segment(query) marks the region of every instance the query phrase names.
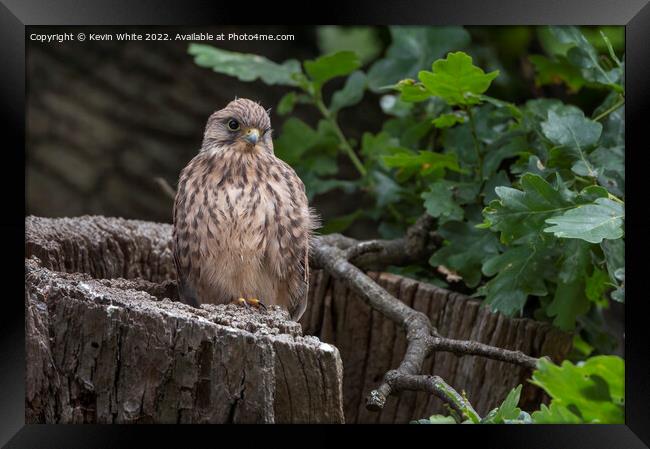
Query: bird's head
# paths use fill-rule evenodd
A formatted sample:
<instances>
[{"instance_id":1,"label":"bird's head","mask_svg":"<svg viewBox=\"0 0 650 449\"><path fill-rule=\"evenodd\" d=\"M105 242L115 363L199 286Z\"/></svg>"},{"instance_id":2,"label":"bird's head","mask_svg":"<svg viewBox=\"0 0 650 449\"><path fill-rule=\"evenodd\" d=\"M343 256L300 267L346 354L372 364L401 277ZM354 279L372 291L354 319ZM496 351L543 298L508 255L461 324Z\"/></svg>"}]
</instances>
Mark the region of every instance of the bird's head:
<instances>
[{"instance_id":1,"label":"bird's head","mask_svg":"<svg viewBox=\"0 0 650 449\"><path fill-rule=\"evenodd\" d=\"M268 112L259 104L247 99L237 99L232 101L224 108L212 114L208 121L204 135L204 148L223 148L238 151L251 152L256 150L264 150L273 152L273 146L271 136L272 131Z\"/></svg>"}]
</instances>

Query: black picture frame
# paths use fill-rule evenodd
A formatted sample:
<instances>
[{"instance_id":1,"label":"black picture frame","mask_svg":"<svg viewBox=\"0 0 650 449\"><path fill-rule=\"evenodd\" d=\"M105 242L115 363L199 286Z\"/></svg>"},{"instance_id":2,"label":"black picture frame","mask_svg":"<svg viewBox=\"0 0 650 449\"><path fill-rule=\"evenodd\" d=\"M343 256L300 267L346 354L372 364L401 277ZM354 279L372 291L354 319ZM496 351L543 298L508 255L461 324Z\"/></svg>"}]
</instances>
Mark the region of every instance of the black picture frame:
<instances>
[{"instance_id":1,"label":"black picture frame","mask_svg":"<svg viewBox=\"0 0 650 449\"><path fill-rule=\"evenodd\" d=\"M650 7L647 0L506 0L474 1L470 0L393 2L363 1L329 1L320 6L301 2L289 8L274 2L249 7L241 2L210 3L197 0L179 2L146 0L137 2L120 1L30 0L0 0L0 42L2 47L0 94L4 149L2 153L3 179L2 211L0 223L4 244L3 290L5 294L0 315L0 443L12 448L27 447L120 447L199 444L204 439L214 445L225 444L224 434L234 438L229 444L282 443L310 444L314 442L340 444L354 433L364 433L365 444L393 439L402 444L415 444L409 435L417 433L428 444L445 444L443 438L453 438L457 443L472 440L481 447L518 448L640 448L650 446L650 336L647 316L644 312L644 255L648 255L648 214L644 209L646 160L650 145L646 128L650 109ZM181 25L238 24L245 20L271 23L304 22L355 24L506 25L521 24L626 25L626 200L630 205L626 218L627 285L625 350L626 368L626 425L515 426L267 426L253 430L236 426L92 425L24 425L25 363L24 306L18 301L21 275L24 236L25 196L17 194L25 185L24 172L17 167L25 167L25 55L26 27L32 25Z\"/></svg>"}]
</instances>

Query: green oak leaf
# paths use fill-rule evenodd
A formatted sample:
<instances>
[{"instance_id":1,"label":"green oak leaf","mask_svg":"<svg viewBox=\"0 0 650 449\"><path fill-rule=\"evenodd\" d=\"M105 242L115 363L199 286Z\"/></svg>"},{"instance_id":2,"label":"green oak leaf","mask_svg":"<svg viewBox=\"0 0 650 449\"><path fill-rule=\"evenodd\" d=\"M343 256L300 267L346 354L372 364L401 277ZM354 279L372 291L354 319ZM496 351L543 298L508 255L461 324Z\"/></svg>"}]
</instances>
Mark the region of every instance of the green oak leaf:
<instances>
[{"instance_id":1,"label":"green oak leaf","mask_svg":"<svg viewBox=\"0 0 650 449\"><path fill-rule=\"evenodd\" d=\"M585 117L583 112L579 109L573 106L567 106L563 108L554 110L549 110L547 120L542 123L542 130L547 138L556 144L571 147L590 147L597 143L602 131L602 126L600 123Z\"/></svg>"},{"instance_id":2,"label":"green oak leaf","mask_svg":"<svg viewBox=\"0 0 650 449\"><path fill-rule=\"evenodd\" d=\"M278 103L277 110L278 114L282 115L286 115L292 112L296 104L307 104L312 102L311 98L304 94L299 94L292 91L283 96Z\"/></svg>"},{"instance_id":3,"label":"green oak leaf","mask_svg":"<svg viewBox=\"0 0 650 449\"><path fill-rule=\"evenodd\" d=\"M586 187L582 190L576 194L571 190L572 194L564 197L567 198L571 198L575 202L582 204L592 202L599 198L609 198L609 192L604 188L600 186L595 185L591 185ZM561 177L557 174L558 178Z\"/></svg>"},{"instance_id":4,"label":"green oak leaf","mask_svg":"<svg viewBox=\"0 0 650 449\"><path fill-rule=\"evenodd\" d=\"M471 181L470 182L454 181L445 180L445 181L453 192L456 202L461 205L471 204L475 203L476 199L480 192L481 185L477 182Z\"/></svg>"},{"instance_id":5,"label":"green oak leaf","mask_svg":"<svg viewBox=\"0 0 650 449\"><path fill-rule=\"evenodd\" d=\"M388 168L408 168L419 167L422 171L427 172L438 169L447 169L456 172L460 172L461 170L456 159L455 154L447 154L428 151L420 151L416 152L403 148L393 148L392 154L381 157Z\"/></svg>"},{"instance_id":6,"label":"green oak leaf","mask_svg":"<svg viewBox=\"0 0 650 449\"><path fill-rule=\"evenodd\" d=\"M291 59L279 64L259 55L234 52L220 49L210 45L191 43L188 48L188 53L194 56L194 61L198 66L209 68L216 72L236 77L242 81L253 81L259 78L266 84L271 85L277 84L291 86L298 86L297 77L301 73L300 62Z\"/></svg>"},{"instance_id":7,"label":"green oak leaf","mask_svg":"<svg viewBox=\"0 0 650 449\"><path fill-rule=\"evenodd\" d=\"M416 77L419 70L430 67L431 62L444 56L447 52L465 48L470 42L470 34L461 26L443 26L439 27L421 26L390 26L389 30L391 35L391 43L386 52L386 56L373 64L368 71L368 84L370 89L376 92L384 87L393 85L403 79Z\"/></svg>"},{"instance_id":8,"label":"green oak leaf","mask_svg":"<svg viewBox=\"0 0 650 449\"><path fill-rule=\"evenodd\" d=\"M554 225L544 229L544 232L552 233L559 238L581 239L591 243L599 243L604 239L620 239L623 235L623 227L624 209L622 203L606 198L597 198L594 203L579 205L559 215L546 219L545 222Z\"/></svg>"},{"instance_id":9,"label":"green oak leaf","mask_svg":"<svg viewBox=\"0 0 650 449\"><path fill-rule=\"evenodd\" d=\"M419 147L422 140L429 132L433 126L429 120L420 121L413 117L406 117L402 118L393 118L385 121L381 130L399 139L400 146L407 148L416 149Z\"/></svg>"},{"instance_id":10,"label":"green oak leaf","mask_svg":"<svg viewBox=\"0 0 650 449\"><path fill-rule=\"evenodd\" d=\"M598 174L597 180L599 184L606 188L614 194L619 196L623 196L625 191L625 187L624 146L620 145L607 148L603 147L599 147L589 154L589 159Z\"/></svg>"},{"instance_id":11,"label":"green oak leaf","mask_svg":"<svg viewBox=\"0 0 650 449\"><path fill-rule=\"evenodd\" d=\"M386 132L383 131L373 135L372 133L366 132L362 135L360 152L364 157L366 164L373 163L378 160L383 156L390 154L389 149L398 147L400 141Z\"/></svg>"},{"instance_id":12,"label":"green oak leaf","mask_svg":"<svg viewBox=\"0 0 650 449\"><path fill-rule=\"evenodd\" d=\"M336 186L330 181L322 180L323 175L337 175L338 167L335 157L338 151L338 139L329 122L321 119L316 130L297 118L291 117L285 121L280 137L275 142L275 152L276 156L288 163L294 168L305 184L307 194L310 199L315 195L336 187L345 187L349 190L351 186L342 184Z\"/></svg>"},{"instance_id":13,"label":"green oak leaf","mask_svg":"<svg viewBox=\"0 0 650 449\"><path fill-rule=\"evenodd\" d=\"M300 169L316 175L335 175L338 171L338 166L335 159L326 154L320 154L315 151L307 157L303 159L300 165Z\"/></svg>"},{"instance_id":14,"label":"green oak leaf","mask_svg":"<svg viewBox=\"0 0 650 449\"><path fill-rule=\"evenodd\" d=\"M578 416L570 411L566 408L553 404L549 406L542 404L540 410L532 413L532 419L535 424L582 424L583 422Z\"/></svg>"},{"instance_id":15,"label":"green oak leaf","mask_svg":"<svg viewBox=\"0 0 650 449\"><path fill-rule=\"evenodd\" d=\"M515 135L504 142L500 141L488 146L483 165L483 172L484 176L488 177L495 173L504 159L512 158L519 155L523 154L528 151L530 147L525 136L519 135Z\"/></svg>"},{"instance_id":16,"label":"green oak leaf","mask_svg":"<svg viewBox=\"0 0 650 449\"><path fill-rule=\"evenodd\" d=\"M294 108L297 101L297 93L292 91L283 96L278 103L277 110L279 115L285 115L292 112Z\"/></svg>"},{"instance_id":17,"label":"green oak leaf","mask_svg":"<svg viewBox=\"0 0 650 449\"><path fill-rule=\"evenodd\" d=\"M610 69L606 69L599 63L597 54L594 58L594 54L578 47L574 47L569 50L567 54L567 59L575 66L580 68L582 76L587 80L593 83L600 84L608 87L617 92L622 92L623 88L618 84L621 78L622 74L621 68L617 67Z\"/></svg>"},{"instance_id":18,"label":"green oak leaf","mask_svg":"<svg viewBox=\"0 0 650 449\"><path fill-rule=\"evenodd\" d=\"M541 55L530 55L529 59L535 67L536 73L535 83L539 86L554 84L558 84L564 82L569 88L569 92L578 92L587 82L583 77L580 69L569 62L565 56L559 55L552 59L546 57Z\"/></svg>"},{"instance_id":19,"label":"green oak leaf","mask_svg":"<svg viewBox=\"0 0 650 449\"><path fill-rule=\"evenodd\" d=\"M361 66L361 63L356 53L352 51L342 51L322 56L314 60L309 60L304 62L304 67L311 80L320 85L335 77L348 75Z\"/></svg>"},{"instance_id":20,"label":"green oak leaf","mask_svg":"<svg viewBox=\"0 0 650 449\"><path fill-rule=\"evenodd\" d=\"M388 176L380 171L374 170L372 173L372 177L374 181L374 185L373 189L376 199L376 204L377 208L383 208L387 205L395 202L399 200L400 196L404 190L400 185L395 182L391 176Z\"/></svg>"},{"instance_id":21,"label":"green oak leaf","mask_svg":"<svg viewBox=\"0 0 650 449\"><path fill-rule=\"evenodd\" d=\"M345 84L342 89L333 94L330 106L330 111L334 113L338 112L340 109L354 105L358 103L362 100L364 91L366 87L366 75L361 71L354 71L347 79Z\"/></svg>"},{"instance_id":22,"label":"green oak leaf","mask_svg":"<svg viewBox=\"0 0 650 449\"><path fill-rule=\"evenodd\" d=\"M440 97L451 105L472 105L479 104L481 100L478 95L483 94L489 87L493 79L497 77L500 72L494 71L486 74L483 70L472 63L472 57L463 52L454 52L448 54L446 58L435 61L432 66L432 71L420 71L418 77L424 86L429 90L431 94Z\"/></svg>"},{"instance_id":23,"label":"green oak leaf","mask_svg":"<svg viewBox=\"0 0 650 449\"><path fill-rule=\"evenodd\" d=\"M429 189L421 194L421 197L424 201L424 206L427 212L432 216L440 219L441 222L452 220L462 220L464 213L463 209L454 200L452 192L447 184L442 182L438 182L431 185Z\"/></svg>"},{"instance_id":24,"label":"green oak leaf","mask_svg":"<svg viewBox=\"0 0 650 449\"><path fill-rule=\"evenodd\" d=\"M554 418L562 422L571 422L611 424L624 424L624 360L617 356L594 356L576 365L566 360L559 366L544 358L539 360L537 369L533 373L531 382L545 390L552 399L550 410L543 407L541 411L531 414L535 423L547 423Z\"/></svg>"},{"instance_id":25,"label":"green oak leaf","mask_svg":"<svg viewBox=\"0 0 650 449\"><path fill-rule=\"evenodd\" d=\"M492 424L501 424L505 423L509 420L517 420L520 416L521 410L518 406L522 388L521 384L509 392L506 398L502 403L495 411L495 412L490 418L489 422Z\"/></svg>"},{"instance_id":26,"label":"green oak leaf","mask_svg":"<svg viewBox=\"0 0 650 449\"><path fill-rule=\"evenodd\" d=\"M469 123L465 123L443 130L442 135L445 152L456 154L461 165L465 169L469 171L477 166L478 161L471 130Z\"/></svg>"},{"instance_id":27,"label":"green oak leaf","mask_svg":"<svg viewBox=\"0 0 650 449\"><path fill-rule=\"evenodd\" d=\"M599 142L601 146L608 147L625 146L625 108L622 104L619 108L612 111L601 120L603 126L603 130L601 138ZM605 99L602 104L597 107L593 112L592 117L596 117L604 113L622 101L623 99L619 93L611 92Z\"/></svg>"},{"instance_id":28,"label":"green oak leaf","mask_svg":"<svg viewBox=\"0 0 650 449\"><path fill-rule=\"evenodd\" d=\"M455 113L445 113L447 114L442 114L431 122L438 128L448 128L453 126L458 123L464 123L466 118L462 115Z\"/></svg>"},{"instance_id":29,"label":"green oak leaf","mask_svg":"<svg viewBox=\"0 0 650 449\"><path fill-rule=\"evenodd\" d=\"M322 179L312 172L312 173L301 174L301 177L305 185L307 196L309 200L313 199L316 195L326 193L333 190L339 189L348 194L352 193L357 190L358 184L353 181L337 179Z\"/></svg>"},{"instance_id":30,"label":"green oak leaf","mask_svg":"<svg viewBox=\"0 0 650 449\"><path fill-rule=\"evenodd\" d=\"M586 271L590 263L589 254L589 244L579 240L568 241L565 247L560 269L555 294L552 301L546 308L546 312L550 317L554 317L553 323L561 329L569 331L574 329L577 316L582 315L588 311L590 307L589 301L585 294L585 283Z\"/></svg>"},{"instance_id":31,"label":"green oak leaf","mask_svg":"<svg viewBox=\"0 0 650 449\"><path fill-rule=\"evenodd\" d=\"M315 143L318 137L318 133L306 123L299 119L292 117L285 121L282 128L282 133L279 138L275 140L275 153L278 157L291 165L293 165L299 162L304 153L308 151Z\"/></svg>"},{"instance_id":32,"label":"green oak leaf","mask_svg":"<svg viewBox=\"0 0 650 449\"><path fill-rule=\"evenodd\" d=\"M431 97L431 93L422 83L418 83L411 79L404 79L395 85L394 89L400 92L400 100L409 103L421 102L427 100Z\"/></svg>"},{"instance_id":33,"label":"green oak leaf","mask_svg":"<svg viewBox=\"0 0 650 449\"><path fill-rule=\"evenodd\" d=\"M623 239L617 239L615 240L603 240L600 245L605 257L607 270L612 283L617 283L616 273L625 267L625 245Z\"/></svg>"},{"instance_id":34,"label":"green oak leaf","mask_svg":"<svg viewBox=\"0 0 650 449\"><path fill-rule=\"evenodd\" d=\"M585 293L589 300L599 306L604 307L608 305L606 294L611 284L608 273L602 270L595 268L592 274L586 278Z\"/></svg>"},{"instance_id":35,"label":"green oak leaf","mask_svg":"<svg viewBox=\"0 0 650 449\"><path fill-rule=\"evenodd\" d=\"M541 123L542 132L551 142L565 149L574 162L572 169L575 173L583 176L598 177L598 172L588 158L587 150L598 142L602 131L602 126L599 122L586 118L581 110L573 106L567 106L554 110L549 110L547 120Z\"/></svg>"},{"instance_id":36,"label":"green oak leaf","mask_svg":"<svg viewBox=\"0 0 650 449\"><path fill-rule=\"evenodd\" d=\"M572 207L572 204L563 198L560 192L539 175L528 173L522 176L520 182L524 191L504 186L496 187L495 192L499 199L491 201L483 212L486 222L493 229L501 232L501 241L508 244L523 238L537 238L544 225L546 219Z\"/></svg>"},{"instance_id":37,"label":"green oak leaf","mask_svg":"<svg viewBox=\"0 0 650 449\"><path fill-rule=\"evenodd\" d=\"M374 59L381 51L383 46L378 35L378 31L375 27L367 26L320 26L316 29L318 40L318 44L322 53L326 54L344 50L353 50L358 54L360 59L364 64Z\"/></svg>"},{"instance_id":38,"label":"green oak leaf","mask_svg":"<svg viewBox=\"0 0 650 449\"><path fill-rule=\"evenodd\" d=\"M429 260L429 264L435 267L443 265L459 273L468 287L473 288L477 286L481 279L481 267L485 261L499 253L500 245L495 234L486 230L476 228L473 223L454 221L449 221L438 228L438 233L445 239L446 244L435 252Z\"/></svg>"},{"instance_id":39,"label":"green oak leaf","mask_svg":"<svg viewBox=\"0 0 650 449\"><path fill-rule=\"evenodd\" d=\"M625 289L624 285L621 285L615 290L611 293L611 298L616 301L622 303L626 302L625 301Z\"/></svg>"},{"instance_id":40,"label":"green oak leaf","mask_svg":"<svg viewBox=\"0 0 650 449\"><path fill-rule=\"evenodd\" d=\"M521 109L513 103L505 101L486 95L482 94L478 96L480 100L490 104L494 106L499 110L505 111L503 116L515 118L518 121L520 121L523 115Z\"/></svg>"},{"instance_id":41,"label":"green oak leaf","mask_svg":"<svg viewBox=\"0 0 650 449\"><path fill-rule=\"evenodd\" d=\"M484 186L482 193L484 197L484 204L488 204L493 200L497 199L496 190L497 187L503 187L501 186L509 187L511 184L506 172L504 170L500 170L495 174L489 177Z\"/></svg>"},{"instance_id":42,"label":"green oak leaf","mask_svg":"<svg viewBox=\"0 0 650 449\"><path fill-rule=\"evenodd\" d=\"M528 100L525 104L523 110L523 124L525 129L530 131L537 130L542 130L540 125L542 121L546 120L550 111L556 111L563 108L565 106L561 100L552 98L539 98L537 99Z\"/></svg>"},{"instance_id":43,"label":"green oak leaf","mask_svg":"<svg viewBox=\"0 0 650 449\"><path fill-rule=\"evenodd\" d=\"M429 424L456 424L456 420L451 416L437 415L433 415L427 420Z\"/></svg>"},{"instance_id":44,"label":"green oak leaf","mask_svg":"<svg viewBox=\"0 0 650 449\"><path fill-rule=\"evenodd\" d=\"M568 45L566 56L569 62L580 69L583 77L590 82L604 85L621 92L623 87L617 84L620 80L622 73L621 69L617 67L608 70L603 67L599 60L599 56L597 51L580 31L576 26L552 26L550 29L551 33L557 40L563 44Z\"/></svg>"},{"instance_id":45,"label":"green oak leaf","mask_svg":"<svg viewBox=\"0 0 650 449\"><path fill-rule=\"evenodd\" d=\"M490 306L492 310L501 312L509 316L521 311L526 302L528 295L545 296L547 291L543 278L540 274L546 265L550 263L549 250L543 243L535 245L525 245L509 247L504 253L488 259L482 266L483 273L487 276L497 275L479 290L479 294L485 296L485 304Z\"/></svg>"}]
</instances>

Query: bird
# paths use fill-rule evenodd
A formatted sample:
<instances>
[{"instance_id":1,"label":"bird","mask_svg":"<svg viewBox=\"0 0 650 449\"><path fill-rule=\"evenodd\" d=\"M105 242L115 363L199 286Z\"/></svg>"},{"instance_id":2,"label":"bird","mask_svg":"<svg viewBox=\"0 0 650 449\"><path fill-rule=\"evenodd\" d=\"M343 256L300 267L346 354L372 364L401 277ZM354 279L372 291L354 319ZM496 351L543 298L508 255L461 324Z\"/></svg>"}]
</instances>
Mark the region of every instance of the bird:
<instances>
[{"instance_id":1,"label":"bird","mask_svg":"<svg viewBox=\"0 0 650 449\"><path fill-rule=\"evenodd\" d=\"M304 184L291 166L275 156L269 112L258 103L244 98L237 98L210 116L205 127L201 149L180 173L173 209L173 257L178 277L178 288L181 301L196 307L202 304L237 304L262 310L271 305L277 305L287 310L292 320L298 321L306 309L309 280L309 261L310 239L318 225L317 215L309 206Z\"/></svg>"}]
</instances>

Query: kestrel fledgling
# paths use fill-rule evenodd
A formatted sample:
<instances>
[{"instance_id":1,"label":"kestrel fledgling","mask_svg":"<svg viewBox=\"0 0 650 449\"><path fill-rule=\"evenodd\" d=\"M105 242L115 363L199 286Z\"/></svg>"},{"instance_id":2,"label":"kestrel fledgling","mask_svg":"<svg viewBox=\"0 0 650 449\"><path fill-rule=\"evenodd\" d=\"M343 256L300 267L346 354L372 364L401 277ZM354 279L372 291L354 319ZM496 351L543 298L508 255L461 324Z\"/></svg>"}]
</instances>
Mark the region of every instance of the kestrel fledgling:
<instances>
[{"instance_id":1,"label":"kestrel fledgling","mask_svg":"<svg viewBox=\"0 0 650 449\"><path fill-rule=\"evenodd\" d=\"M309 209L303 183L291 167L274 155L269 114L259 104L247 99L237 99L210 116L206 126L201 150L181 172L173 213L173 253L178 276L180 297L184 302L197 306L202 303L221 304L246 300L254 305L258 298L263 304L284 306L295 321L300 318L306 307L309 275L308 256L310 235L317 222Z\"/></svg>"}]
</instances>

